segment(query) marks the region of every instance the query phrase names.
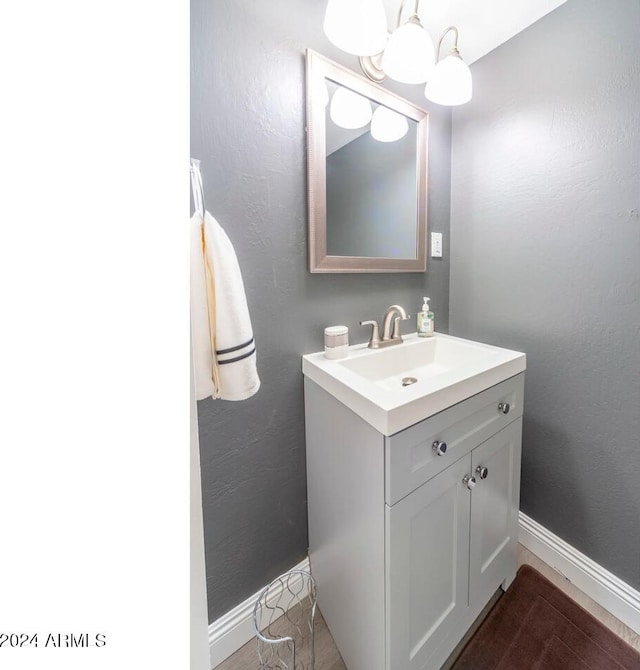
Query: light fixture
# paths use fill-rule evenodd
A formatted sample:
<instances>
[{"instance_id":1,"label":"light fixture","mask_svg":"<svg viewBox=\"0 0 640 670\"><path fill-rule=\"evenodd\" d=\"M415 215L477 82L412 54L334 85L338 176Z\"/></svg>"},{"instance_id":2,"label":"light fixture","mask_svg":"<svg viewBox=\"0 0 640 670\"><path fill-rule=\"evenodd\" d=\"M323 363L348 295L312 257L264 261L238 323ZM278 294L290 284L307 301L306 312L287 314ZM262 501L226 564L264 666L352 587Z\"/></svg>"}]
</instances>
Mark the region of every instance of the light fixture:
<instances>
[{"instance_id":1,"label":"light fixture","mask_svg":"<svg viewBox=\"0 0 640 670\"><path fill-rule=\"evenodd\" d=\"M417 84L426 82L435 64L435 48L429 35L422 25L418 16L418 10L419 0L415 0L414 12L406 22L401 25L402 13L406 0L402 0L398 16L397 27L391 35L384 50L381 61L381 67L384 73L391 78L402 83Z\"/></svg>"},{"instance_id":2,"label":"light fixture","mask_svg":"<svg viewBox=\"0 0 640 670\"><path fill-rule=\"evenodd\" d=\"M324 31L327 37L335 46L348 53L360 56L369 56L382 52L387 42L387 31L386 16L382 0L328 0L324 21Z\"/></svg>"},{"instance_id":3,"label":"light fixture","mask_svg":"<svg viewBox=\"0 0 640 670\"><path fill-rule=\"evenodd\" d=\"M452 106L460 105L469 101L472 96L472 77L468 66L463 61L457 48L458 36L458 31L455 26L451 26L445 30L439 41L437 54L439 58L441 44L446 34L451 31L455 31L455 42L448 55L443 59L438 61L431 77L425 86L425 94L426 98L438 104Z\"/></svg>"},{"instance_id":4,"label":"light fixture","mask_svg":"<svg viewBox=\"0 0 640 670\"><path fill-rule=\"evenodd\" d=\"M408 132L408 123L406 118L397 112L379 105L373 113L371 124L371 134L374 139L383 142L393 142L402 138Z\"/></svg>"},{"instance_id":5,"label":"light fixture","mask_svg":"<svg viewBox=\"0 0 640 670\"><path fill-rule=\"evenodd\" d=\"M402 83L417 84L427 82L424 95L431 101L444 105L460 105L471 99L472 91L471 72L462 59L458 50L458 29L454 26L448 27L441 36L436 51L429 35L423 26L418 15L419 0L415 0L414 12L403 25L402 15L407 0L401 0L396 28L387 39L386 30L380 27L384 22L384 9L381 0L328 0L324 24L325 33L332 43L347 52L358 56L362 70L369 79L378 83L384 81L387 76ZM443 38L451 31L455 31L455 43L449 54L443 60L439 59Z\"/></svg>"},{"instance_id":6,"label":"light fixture","mask_svg":"<svg viewBox=\"0 0 640 670\"><path fill-rule=\"evenodd\" d=\"M372 117L372 111L370 101L359 94L344 87L339 87L333 94L330 105L330 118L337 125L346 129L357 129L363 127L368 124Z\"/></svg>"}]
</instances>

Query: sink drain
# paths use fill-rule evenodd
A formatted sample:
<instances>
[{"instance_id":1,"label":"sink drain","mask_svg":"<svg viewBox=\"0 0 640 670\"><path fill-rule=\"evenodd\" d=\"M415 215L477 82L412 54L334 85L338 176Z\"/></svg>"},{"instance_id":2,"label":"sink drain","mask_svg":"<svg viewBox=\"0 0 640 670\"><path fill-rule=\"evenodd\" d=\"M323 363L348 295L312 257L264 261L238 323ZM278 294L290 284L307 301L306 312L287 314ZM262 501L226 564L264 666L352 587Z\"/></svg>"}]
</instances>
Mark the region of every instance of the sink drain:
<instances>
[{"instance_id":1,"label":"sink drain","mask_svg":"<svg viewBox=\"0 0 640 670\"><path fill-rule=\"evenodd\" d=\"M413 384L417 382L417 378L413 377L404 377L401 382L403 387L405 387Z\"/></svg>"}]
</instances>

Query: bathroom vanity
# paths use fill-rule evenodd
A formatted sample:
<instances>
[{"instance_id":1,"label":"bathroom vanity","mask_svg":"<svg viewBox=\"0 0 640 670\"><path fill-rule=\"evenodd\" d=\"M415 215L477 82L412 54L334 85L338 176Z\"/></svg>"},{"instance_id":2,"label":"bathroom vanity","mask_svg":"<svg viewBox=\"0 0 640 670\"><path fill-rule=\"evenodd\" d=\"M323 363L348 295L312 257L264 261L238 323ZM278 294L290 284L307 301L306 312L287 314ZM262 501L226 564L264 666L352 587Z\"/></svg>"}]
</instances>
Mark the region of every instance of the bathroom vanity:
<instances>
[{"instance_id":1,"label":"bathroom vanity","mask_svg":"<svg viewBox=\"0 0 640 670\"><path fill-rule=\"evenodd\" d=\"M304 356L310 566L318 586L318 604L349 670L439 670L499 587L506 588L515 577L525 356L520 353L439 334L432 338L405 337L405 343L385 351L373 351L357 344L343 361L329 361L321 353ZM408 378L416 381L403 387Z\"/></svg>"}]
</instances>

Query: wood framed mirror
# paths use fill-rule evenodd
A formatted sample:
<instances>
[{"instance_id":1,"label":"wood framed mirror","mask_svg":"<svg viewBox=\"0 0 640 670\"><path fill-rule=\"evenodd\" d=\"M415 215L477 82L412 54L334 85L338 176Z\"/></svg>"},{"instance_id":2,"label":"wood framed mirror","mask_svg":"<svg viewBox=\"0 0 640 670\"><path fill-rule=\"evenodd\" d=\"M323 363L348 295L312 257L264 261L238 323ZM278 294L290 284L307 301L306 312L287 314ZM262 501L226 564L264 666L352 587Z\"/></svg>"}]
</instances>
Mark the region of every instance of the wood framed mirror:
<instances>
[{"instance_id":1,"label":"wood framed mirror","mask_svg":"<svg viewBox=\"0 0 640 670\"><path fill-rule=\"evenodd\" d=\"M309 49L306 54L309 239L309 268L312 273L357 273L422 272L426 271L428 112L357 74Z\"/></svg>"}]
</instances>

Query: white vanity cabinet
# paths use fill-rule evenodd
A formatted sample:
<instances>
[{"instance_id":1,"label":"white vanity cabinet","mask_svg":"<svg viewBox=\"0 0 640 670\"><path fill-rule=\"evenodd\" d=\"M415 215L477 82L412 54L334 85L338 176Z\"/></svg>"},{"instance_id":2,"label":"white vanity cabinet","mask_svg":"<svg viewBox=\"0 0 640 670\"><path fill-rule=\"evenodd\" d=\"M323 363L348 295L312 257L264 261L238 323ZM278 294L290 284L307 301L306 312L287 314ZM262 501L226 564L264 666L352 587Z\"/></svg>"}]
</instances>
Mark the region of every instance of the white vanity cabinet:
<instances>
[{"instance_id":1,"label":"white vanity cabinet","mask_svg":"<svg viewBox=\"0 0 640 670\"><path fill-rule=\"evenodd\" d=\"M438 670L499 587L506 588L515 577L524 376L523 372L391 436L384 436L307 377L305 387L310 566L318 584L318 603L349 670Z\"/></svg>"}]
</instances>

